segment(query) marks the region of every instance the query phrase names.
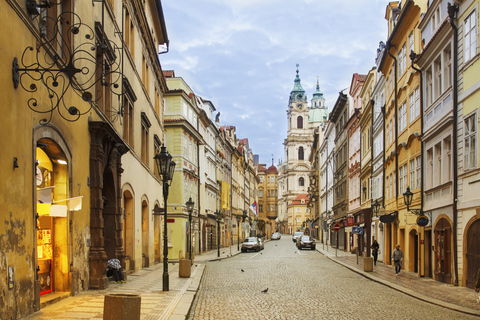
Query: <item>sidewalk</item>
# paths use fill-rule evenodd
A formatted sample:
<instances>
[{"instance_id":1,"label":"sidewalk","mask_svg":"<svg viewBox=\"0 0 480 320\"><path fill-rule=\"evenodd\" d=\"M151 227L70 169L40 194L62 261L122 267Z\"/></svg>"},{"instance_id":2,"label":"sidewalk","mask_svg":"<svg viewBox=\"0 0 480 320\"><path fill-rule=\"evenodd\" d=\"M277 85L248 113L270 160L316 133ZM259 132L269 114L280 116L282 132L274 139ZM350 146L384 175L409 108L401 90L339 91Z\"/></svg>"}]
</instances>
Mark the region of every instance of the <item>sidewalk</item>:
<instances>
[{"instance_id":1,"label":"sidewalk","mask_svg":"<svg viewBox=\"0 0 480 320\"><path fill-rule=\"evenodd\" d=\"M382 284L420 300L468 314L480 316L480 305L475 300L475 294L473 289L451 285L434 280L430 278L418 277L416 273L402 271L397 277L393 267L378 261L372 272L364 272L363 257L358 257L358 265L357 263L357 255L339 250L329 247L317 242L317 250L326 257L363 276L371 280Z\"/></svg>"},{"instance_id":2,"label":"sidewalk","mask_svg":"<svg viewBox=\"0 0 480 320\"><path fill-rule=\"evenodd\" d=\"M180 278L178 274L179 261L169 261L169 291L164 292L162 280L163 272L163 263L157 264L128 275L126 284L121 284L111 281L109 288L102 290L90 290L71 296L67 293L55 293L47 295L41 297L41 310L24 318L30 320L53 320L57 319L98 320L103 320L104 296L108 294L132 294L141 296L141 320L180 320L184 320L189 311L202 278L205 266L204 262L222 259L238 254L237 245L220 249L220 257L216 249L195 257L190 278Z\"/></svg>"}]
</instances>

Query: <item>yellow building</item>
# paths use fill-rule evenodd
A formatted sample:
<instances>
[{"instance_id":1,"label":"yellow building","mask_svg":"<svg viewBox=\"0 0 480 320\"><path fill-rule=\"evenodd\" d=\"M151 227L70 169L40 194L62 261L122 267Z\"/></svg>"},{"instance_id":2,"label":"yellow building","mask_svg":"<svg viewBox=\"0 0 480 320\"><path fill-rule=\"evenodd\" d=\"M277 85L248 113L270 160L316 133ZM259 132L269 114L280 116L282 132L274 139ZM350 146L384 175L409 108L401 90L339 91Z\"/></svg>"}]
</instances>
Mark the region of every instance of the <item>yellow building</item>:
<instances>
[{"instance_id":1,"label":"yellow building","mask_svg":"<svg viewBox=\"0 0 480 320\"><path fill-rule=\"evenodd\" d=\"M424 236L423 229L416 224L416 216L407 210L403 197L408 187L415 193L411 207L418 207L421 203L420 184L417 184L417 163L421 157L421 126L419 110L409 108L410 104L415 102L415 92L420 88L420 74L414 70L408 57L410 51L418 52L421 48L422 39L418 27L422 13L426 13L427 1L418 1L404 0L400 2L390 2L387 6L385 18L388 22L388 39L385 52L378 68L385 76L385 101L385 179L384 187L385 201L385 215L395 219L383 218L385 239L384 254L386 264L391 264L390 255L396 244L399 244L404 253L404 269L423 275Z\"/></svg>"},{"instance_id":2,"label":"yellow building","mask_svg":"<svg viewBox=\"0 0 480 320\"><path fill-rule=\"evenodd\" d=\"M163 139L160 102L165 87L157 54L159 45L168 43L160 1L152 1L144 6L132 1L108 1L97 3L74 3L68 0L47 8L36 7L37 1L7 1L0 4L4 19L0 24L4 30L14 28L16 36L6 33L0 36L0 42L6 46L0 55L13 66L13 74L5 71L0 81L5 90L0 127L5 143L5 153L0 162L8 169L0 189L2 210L0 231L1 261L7 262L3 268L5 279L0 286L0 312L3 318L21 318L38 310L49 297L49 293L69 295L93 288L105 288L109 284L105 275L106 259L117 258L126 266L124 215L122 208L122 189L123 175L128 175L131 162L125 165L124 158L127 153L144 162L142 174L150 175L148 182L152 190L149 196L150 210L159 199L160 189L159 179L154 176L154 134ZM150 120L150 134L143 133L140 124L142 111ZM140 13L147 19L139 21L128 14L133 12ZM81 47L95 48L88 57L84 51L77 51ZM125 17L129 31L119 29L124 24L119 17ZM153 260L154 250L152 245L145 254ZM153 240L153 228L150 224L147 241ZM45 81L37 81L44 70L49 70L43 74ZM139 142L148 137L149 145ZM138 258L142 259L141 249Z\"/></svg>"},{"instance_id":3,"label":"yellow building","mask_svg":"<svg viewBox=\"0 0 480 320\"><path fill-rule=\"evenodd\" d=\"M200 102L191 89L181 77L176 77L173 72L164 72L169 90L165 93L165 111L164 115L165 137L165 145L168 151L172 156L172 160L176 162L175 172L170 189L167 206L168 220L169 259L181 259L188 256L188 224L189 214L185 203L191 198L195 202L193 215L198 217L199 191L199 157L201 156L198 152L200 144L205 144L199 132L199 118L200 110L199 106Z\"/></svg>"},{"instance_id":4,"label":"yellow building","mask_svg":"<svg viewBox=\"0 0 480 320\"><path fill-rule=\"evenodd\" d=\"M480 218L478 211L480 204L480 198L477 187L480 177L479 134L478 125L480 110L480 89L480 67L479 52L480 34L478 30L480 1L476 0L460 1L454 24L458 30L454 31L458 33L458 52L456 58L458 62L458 131L459 135L458 144L458 215L457 227L458 233L457 237L458 285L473 288L476 280L476 270L480 264L480 247L478 243L478 236L480 232ZM453 220L451 225L455 225Z\"/></svg>"},{"instance_id":5,"label":"yellow building","mask_svg":"<svg viewBox=\"0 0 480 320\"><path fill-rule=\"evenodd\" d=\"M266 238L269 238L276 228L275 221L278 215L277 196L278 198L278 187L277 183L278 179L278 173L277 169L273 164L266 169L266 165L260 163L257 167L259 181L258 190L258 197L257 208L259 221L262 221L259 226L259 232L266 235Z\"/></svg>"}]
</instances>

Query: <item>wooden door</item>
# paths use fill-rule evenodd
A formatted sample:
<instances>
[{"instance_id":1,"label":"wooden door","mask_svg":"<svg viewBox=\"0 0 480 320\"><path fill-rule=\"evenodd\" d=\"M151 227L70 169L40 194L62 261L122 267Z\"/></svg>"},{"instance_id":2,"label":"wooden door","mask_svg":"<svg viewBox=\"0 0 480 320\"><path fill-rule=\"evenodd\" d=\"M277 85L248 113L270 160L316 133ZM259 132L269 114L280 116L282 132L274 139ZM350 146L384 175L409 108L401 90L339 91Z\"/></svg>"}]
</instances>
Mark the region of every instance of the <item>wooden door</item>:
<instances>
[{"instance_id":1,"label":"wooden door","mask_svg":"<svg viewBox=\"0 0 480 320\"><path fill-rule=\"evenodd\" d=\"M451 283L451 263L452 265L451 256L451 227L448 221L444 218L441 218L435 227L435 280L447 283Z\"/></svg>"},{"instance_id":2,"label":"wooden door","mask_svg":"<svg viewBox=\"0 0 480 320\"><path fill-rule=\"evenodd\" d=\"M466 286L470 288L474 288L476 281L477 272L480 267L480 220L476 220L470 227L467 232L466 243L467 243L466 254L467 263L466 280Z\"/></svg>"}]
</instances>

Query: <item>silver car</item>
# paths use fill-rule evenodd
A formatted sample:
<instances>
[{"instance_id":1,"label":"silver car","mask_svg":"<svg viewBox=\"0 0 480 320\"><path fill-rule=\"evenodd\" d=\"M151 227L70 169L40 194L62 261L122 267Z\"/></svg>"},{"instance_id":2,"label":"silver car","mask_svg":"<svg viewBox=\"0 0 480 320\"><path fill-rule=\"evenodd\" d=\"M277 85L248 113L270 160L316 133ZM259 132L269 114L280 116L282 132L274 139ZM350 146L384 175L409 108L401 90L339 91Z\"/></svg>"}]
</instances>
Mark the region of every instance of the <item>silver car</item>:
<instances>
[{"instance_id":1,"label":"silver car","mask_svg":"<svg viewBox=\"0 0 480 320\"><path fill-rule=\"evenodd\" d=\"M292 237L292 241L295 242L302 236L304 235L304 233L299 231L296 232L295 231Z\"/></svg>"},{"instance_id":2,"label":"silver car","mask_svg":"<svg viewBox=\"0 0 480 320\"><path fill-rule=\"evenodd\" d=\"M257 251L257 252L261 250L261 246L258 238L254 237L247 237L242 244L241 248L241 252L247 252L248 250L252 250Z\"/></svg>"},{"instance_id":3,"label":"silver car","mask_svg":"<svg viewBox=\"0 0 480 320\"><path fill-rule=\"evenodd\" d=\"M277 240L281 239L281 234L278 232L276 232L272 234L271 239L272 240Z\"/></svg>"}]
</instances>

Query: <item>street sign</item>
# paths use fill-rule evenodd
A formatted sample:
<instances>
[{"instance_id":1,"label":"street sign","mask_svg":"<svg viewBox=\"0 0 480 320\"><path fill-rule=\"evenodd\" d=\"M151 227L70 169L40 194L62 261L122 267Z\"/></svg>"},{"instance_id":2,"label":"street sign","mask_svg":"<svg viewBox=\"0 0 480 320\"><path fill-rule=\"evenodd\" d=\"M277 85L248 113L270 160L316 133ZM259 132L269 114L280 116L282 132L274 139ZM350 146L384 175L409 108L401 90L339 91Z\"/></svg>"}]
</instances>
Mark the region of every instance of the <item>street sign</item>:
<instances>
[{"instance_id":1,"label":"street sign","mask_svg":"<svg viewBox=\"0 0 480 320\"><path fill-rule=\"evenodd\" d=\"M428 225L429 221L428 217L427 217L423 215L418 217L416 222L418 223L416 224L422 227L424 227Z\"/></svg>"},{"instance_id":2,"label":"street sign","mask_svg":"<svg viewBox=\"0 0 480 320\"><path fill-rule=\"evenodd\" d=\"M175 219L173 218L167 218L167 223L174 223L175 221Z\"/></svg>"},{"instance_id":3,"label":"street sign","mask_svg":"<svg viewBox=\"0 0 480 320\"><path fill-rule=\"evenodd\" d=\"M341 230L340 229L340 225L339 224L335 224L334 226L334 230L337 231Z\"/></svg>"},{"instance_id":4,"label":"street sign","mask_svg":"<svg viewBox=\"0 0 480 320\"><path fill-rule=\"evenodd\" d=\"M352 227L352 232L355 234L363 234L363 227Z\"/></svg>"}]
</instances>

